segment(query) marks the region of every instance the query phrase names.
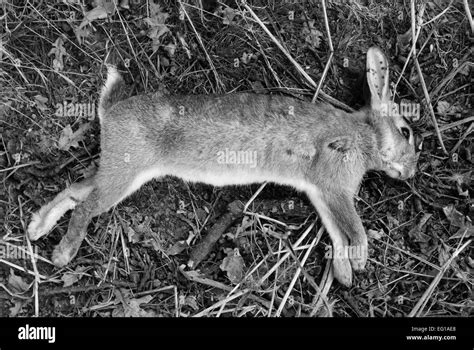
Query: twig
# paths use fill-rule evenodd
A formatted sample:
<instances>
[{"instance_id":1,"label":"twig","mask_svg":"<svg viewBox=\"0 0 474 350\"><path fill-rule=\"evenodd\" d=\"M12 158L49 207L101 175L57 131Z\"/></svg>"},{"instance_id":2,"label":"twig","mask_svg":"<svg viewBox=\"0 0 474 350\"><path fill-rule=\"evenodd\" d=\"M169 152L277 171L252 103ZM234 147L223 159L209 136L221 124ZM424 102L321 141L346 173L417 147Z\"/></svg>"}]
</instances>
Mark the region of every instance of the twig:
<instances>
[{"instance_id":1,"label":"twig","mask_svg":"<svg viewBox=\"0 0 474 350\"><path fill-rule=\"evenodd\" d=\"M429 109L432 121L438 140L442 149L445 154L448 154L443 141L438 125L432 104L431 99L426 86L421 68L418 61L416 52L416 48L414 48L414 61L420 80L423 91L425 97L426 103ZM412 27L415 22L415 0L411 0L411 9ZM415 43L415 37L413 37L413 46ZM418 28L422 24L417 24ZM420 22L423 20L420 16ZM415 32L413 28L413 33Z\"/></svg>"},{"instance_id":2,"label":"twig","mask_svg":"<svg viewBox=\"0 0 474 350\"><path fill-rule=\"evenodd\" d=\"M207 256L213 248L215 244L233 222L237 219L242 216L242 212L243 204L238 200L230 203L227 208L228 212L221 216L209 230L203 239L197 244L193 248L190 254L190 258L187 264L189 267L195 269Z\"/></svg>"},{"instance_id":3,"label":"twig","mask_svg":"<svg viewBox=\"0 0 474 350\"><path fill-rule=\"evenodd\" d=\"M5 172L12 170L17 170L17 169L33 165L41 163L40 161L34 161L29 163L23 164L22 164L7 168L3 169L0 169L0 173Z\"/></svg>"},{"instance_id":4,"label":"twig","mask_svg":"<svg viewBox=\"0 0 474 350\"><path fill-rule=\"evenodd\" d=\"M217 288L228 292L232 290L233 288L222 283L208 278L192 275L180 269L180 270L185 277L190 280L205 285L215 288ZM270 303L266 300L255 295L251 294L250 293L249 298L262 304L263 306L268 307Z\"/></svg>"},{"instance_id":5,"label":"twig","mask_svg":"<svg viewBox=\"0 0 474 350\"><path fill-rule=\"evenodd\" d=\"M83 286L67 287L56 288L54 289L40 290L39 293L42 296L51 296L59 294L71 294L84 293L92 291L105 289L108 288L125 288L134 289L137 287L134 283L130 283L121 281L117 281L115 282L109 282L97 284Z\"/></svg>"},{"instance_id":6,"label":"twig","mask_svg":"<svg viewBox=\"0 0 474 350\"><path fill-rule=\"evenodd\" d=\"M328 259L325 268L322 279L320 282L320 287L321 293L314 296L312 303L313 307L310 313L310 317L314 317L322 306L323 301L328 311L327 317L332 317L332 311L330 303L327 301L327 295L333 282L334 278L333 270L332 265L332 261Z\"/></svg>"},{"instance_id":7,"label":"twig","mask_svg":"<svg viewBox=\"0 0 474 350\"><path fill-rule=\"evenodd\" d=\"M331 313L330 306L326 297L322 292L322 291L319 286L315 282L313 277L307 273L306 269L303 268L292 247L288 240L284 240L287 245L290 251L290 253L293 258L298 265L298 266L301 270L301 271L308 282L315 290L321 297L326 306L329 313ZM321 227L320 232L322 232L323 228L324 227Z\"/></svg>"},{"instance_id":8,"label":"twig","mask_svg":"<svg viewBox=\"0 0 474 350\"><path fill-rule=\"evenodd\" d=\"M463 0L463 2L466 14L468 18L471 29L472 34L474 34L474 24L472 16L470 10L469 5L467 0Z\"/></svg>"},{"instance_id":9,"label":"twig","mask_svg":"<svg viewBox=\"0 0 474 350\"><path fill-rule=\"evenodd\" d=\"M452 147L451 154L455 153L467 136L471 133L473 129L474 123L471 123L466 131L453 148Z\"/></svg>"},{"instance_id":10,"label":"twig","mask_svg":"<svg viewBox=\"0 0 474 350\"><path fill-rule=\"evenodd\" d=\"M423 310L434 291L437 286L455 258L468 246L472 243L472 239L463 244L462 246L457 249L449 259L443 266L428 288L412 310L407 317L420 317Z\"/></svg>"},{"instance_id":11,"label":"twig","mask_svg":"<svg viewBox=\"0 0 474 350\"><path fill-rule=\"evenodd\" d=\"M278 40L268 29L265 25L249 6L246 4L244 4L245 7L249 12L254 19L283 53L290 61L294 65L297 70L309 83L312 87L316 88L319 86L315 82L306 72L301 66L290 54L282 45ZM335 106L349 112L355 111L350 107L328 95L321 91L320 94L322 97Z\"/></svg>"},{"instance_id":12,"label":"twig","mask_svg":"<svg viewBox=\"0 0 474 350\"><path fill-rule=\"evenodd\" d=\"M474 122L474 116L472 116L467 118L448 124L443 126L439 128L439 131L442 132L469 122ZM422 137L425 138L434 134L433 130L422 134Z\"/></svg>"},{"instance_id":13,"label":"twig","mask_svg":"<svg viewBox=\"0 0 474 350\"><path fill-rule=\"evenodd\" d=\"M301 261L301 263L298 267L283 298L276 312L275 316L279 317L292 291L295 284L298 279L307 260L314 247L319 241L321 235L319 235L314 238L306 252ZM319 231L322 232L322 230Z\"/></svg>"},{"instance_id":14,"label":"twig","mask_svg":"<svg viewBox=\"0 0 474 350\"><path fill-rule=\"evenodd\" d=\"M322 85L325 79L331 63L332 63L332 59L334 54L334 50L332 42L331 34L327 15L326 4L326 0L321 0L324 18L324 20L325 26L328 39L329 50L330 54L317 87L316 91L313 97L311 102L314 104L319 94L322 87Z\"/></svg>"},{"instance_id":15,"label":"twig","mask_svg":"<svg viewBox=\"0 0 474 350\"><path fill-rule=\"evenodd\" d=\"M203 43L200 35L197 31L192 21L183 5L182 0L178 0L181 7L195 34L199 43L203 50L206 56L208 62L214 75L219 88L223 88L224 86L211 59Z\"/></svg>"}]
</instances>

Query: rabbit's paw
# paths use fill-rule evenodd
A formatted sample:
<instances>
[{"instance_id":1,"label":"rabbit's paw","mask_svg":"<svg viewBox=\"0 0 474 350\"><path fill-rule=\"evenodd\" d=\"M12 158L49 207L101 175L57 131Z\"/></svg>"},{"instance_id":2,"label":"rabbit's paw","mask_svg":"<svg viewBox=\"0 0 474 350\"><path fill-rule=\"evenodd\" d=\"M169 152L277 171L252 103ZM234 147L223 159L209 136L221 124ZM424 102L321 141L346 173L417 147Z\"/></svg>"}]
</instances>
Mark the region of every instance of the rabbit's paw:
<instances>
[{"instance_id":1,"label":"rabbit's paw","mask_svg":"<svg viewBox=\"0 0 474 350\"><path fill-rule=\"evenodd\" d=\"M37 213L33 214L32 219L27 229L28 234L29 238L33 241L37 240L48 233L50 232L51 226L47 221L46 219L46 215L40 211Z\"/></svg>"},{"instance_id":2,"label":"rabbit's paw","mask_svg":"<svg viewBox=\"0 0 474 350\"><path fill-rule=\"evenodd\" d=\"M349 260L344 258L334 258L333 261L333 266L334 276L337 281L346 287L350 287L352 284L352 271L351 264Z\"/></svg>"},{"instance_id":3,"label":"rabbit's paw","mask_svg":"<svg viewBox=\"0 0 474 350\"><path fill-rule=\"evenodd\" d=\"M63 239L55 248L52 255L52 261L55 266L59 267L63 267L67 265L75 256L76 255L78 250L74 245L68 244L68 242Z\"/></svg>"}]
</instances>

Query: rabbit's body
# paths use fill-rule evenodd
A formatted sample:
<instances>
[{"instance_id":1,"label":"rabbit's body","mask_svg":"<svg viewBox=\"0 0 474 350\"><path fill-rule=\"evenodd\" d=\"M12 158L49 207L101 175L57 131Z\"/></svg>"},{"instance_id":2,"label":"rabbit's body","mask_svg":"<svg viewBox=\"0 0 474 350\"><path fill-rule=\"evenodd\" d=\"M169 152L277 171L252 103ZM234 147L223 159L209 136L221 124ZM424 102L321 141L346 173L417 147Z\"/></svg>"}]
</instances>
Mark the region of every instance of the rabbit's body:
<instances>
[{"instance_id":1,"label":"rabbit's body","mask_svg":"<svg viewBox=\"0 0 474 350\"><path fill-rule=\"evenodd\" d=\"M331 185L355 189L367 168L376 168L378 161L366 155L373 154L377 141L366 137L375 133L365 113L348 114L326 105L316 105L281 96L242 94L232 94L221 96L183 96L145 95L133 97L114 106L102 121L102 157L122 167L124 161L129 162L133 169L142 170L146 166L146 173L160 175L174 175L188 181L208 183L217 186L234 185L270 181L304 190L308 182L315 185L328 186L327 179L331 179ZM343 151L336 149L336 142L344 142L347 149ZM127 140L142 140L138 143L123 142ZM136 109L140 109L140 115L136 115Z\"/></svg>"},{"instance_id":2,"label":"rabbit's body","mask_svg":"<svg viewBox=\"0 0 474 350\"><path fill-rule=\"evenodd\" d=\"M186 181L207 183L216 186L251 184L267 181L290 186L306 193L318 212L333 242L334 250L341 250L350 243L359 248L359 256L333 260L336 279L346 285L351 285L351 266L358 271L364 267L367 257L367 241L362 223L353 206L353 197L366 170L383 170L394 177L405 178L413 175L416 161L412 135L409 141L400 136L398 120L381 116L369 109L350 114L325 104L313 104L288 97L242 93L217 96L200 95L182 96L155 93L123 99L121 87L123 83L113 68L102 92L99 107L101 122L101 165L96 175L65 190L35 215L28 229L31 238L36 239L49 232L62 214L77 205L70 222L68 232L53 253L53 262L60 267L67 264L77 253L91 218L107 210L135 191L147 181L167 175L174 175ZM396 144L404 140L404 148Z\"/></svg>"}]
</instances>

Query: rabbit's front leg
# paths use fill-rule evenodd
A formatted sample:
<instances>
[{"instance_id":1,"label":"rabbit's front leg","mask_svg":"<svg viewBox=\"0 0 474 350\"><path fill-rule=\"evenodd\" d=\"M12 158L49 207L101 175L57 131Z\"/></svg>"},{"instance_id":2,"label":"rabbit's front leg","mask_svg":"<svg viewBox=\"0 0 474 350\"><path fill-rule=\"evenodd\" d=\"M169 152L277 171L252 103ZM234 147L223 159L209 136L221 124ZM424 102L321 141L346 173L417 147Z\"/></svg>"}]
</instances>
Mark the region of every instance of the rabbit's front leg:
<instances>
[{"instance_id":1,"label":"rabbit's front leg","mask_svg":"<svg viewBox=\"0 0 474 350\"><path fill-rule=\"evenodd\" d=\"M351 193L338 189L340 190L332 190L324 194L325 200L340 230L346 235L350 242L350 246L346 247L344 252L342 252L351 262L353 270L358 271L363 270L366 264L368 252L368 245L366 233L361 220L355 209L353 197Z\"/></svg>"},{"instance_id":2,"label":"rabbit's front leg","mask_svg":"<svg viewBox=\"0 0 474 350\"><path fill-rule=\"evenodd\" d=\"M345 254L341 254L347 246L347 238L341 230L337 220L338 216L329 205L326 199L327 197L316 185L311 185L304 190L316 209L331 239L333 246L333 258L332 263L334 272L334 276L343 286L350 287L352 283L352 270L350 261Z\"/></svg>"}]
</instances>

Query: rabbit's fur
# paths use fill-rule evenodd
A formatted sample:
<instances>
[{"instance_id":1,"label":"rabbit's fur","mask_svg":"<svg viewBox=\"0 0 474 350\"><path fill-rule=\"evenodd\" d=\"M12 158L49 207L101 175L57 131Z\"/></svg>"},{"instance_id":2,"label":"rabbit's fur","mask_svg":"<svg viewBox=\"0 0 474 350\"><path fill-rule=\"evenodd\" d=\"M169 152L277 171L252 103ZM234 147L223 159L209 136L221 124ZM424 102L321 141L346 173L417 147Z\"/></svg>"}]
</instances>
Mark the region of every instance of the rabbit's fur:
<instances>
[{"instance_id":1,"label":"rabbit's fur","mask_svg":"<svg viewBox=\"0 0 474 350\"><path fill-rule=\"evenodd\" d=\"M106 211L140 188L147 181L167 175L174 175L186 181L207 183L216 186L247 184L268 181L291 186L306 193L318 212L332 240L334 252L341 252L349 245L358 247L356 256L335 255L333 261L335 278L346 286L351 286L352 270L363 270L367 259L367 240L363 225L354 207L353 198L367 170L380 170L395 178L406 179L414 175L417 159L413 132L401 116L388 112L386 105L390 100L387 59L378 48L370 48L367 55L367 78L371 93L371 107L351 114L325 104L313 104L282 96L239 93L224 95L200 95L182 96L154 93L123 99L124 83L114 67L109 67L107 81L102 91L98 108L101 121L101 162L97 174L93 177L72 185L34 215L28 229L30 239L35 240L48 233L66 210L74 208L67 233L53 252L53 263L58 266L65 266L75 256L86 234L87 226L92 218Z\"/></svg>"}]
</instances>

